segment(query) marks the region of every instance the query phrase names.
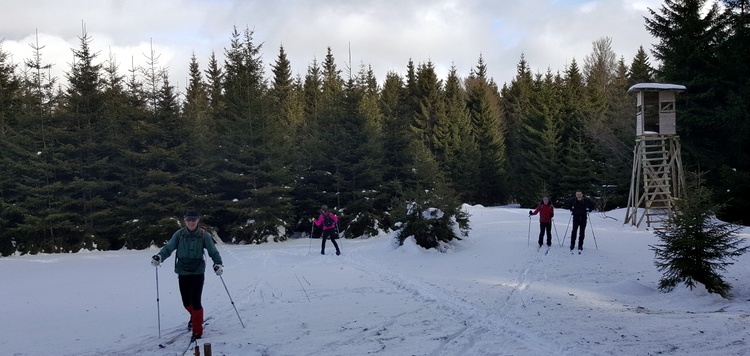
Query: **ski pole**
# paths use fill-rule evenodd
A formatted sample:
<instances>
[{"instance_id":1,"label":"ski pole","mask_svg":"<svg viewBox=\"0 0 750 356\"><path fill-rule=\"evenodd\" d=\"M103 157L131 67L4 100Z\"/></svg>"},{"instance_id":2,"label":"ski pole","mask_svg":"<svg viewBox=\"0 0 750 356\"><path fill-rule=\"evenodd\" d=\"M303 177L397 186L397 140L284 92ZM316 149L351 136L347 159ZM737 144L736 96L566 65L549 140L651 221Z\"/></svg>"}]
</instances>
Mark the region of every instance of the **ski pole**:
<instances>
[{"instance_id":1,"label":"ski pole","mask_svg":"<svg viewBox=\"0 0 750 356\"><path fill-rule=\"evenodd\" d=\"M529 215L529 226L527 236L527 246L531 245L530 244L530 233L531 219L531 215Z\"/></svg>"},{"instance_id":2,"label":"ski pole","mask_svg":"<svg viewBox=\"0 0 750 356\"><path fill-rule=\"evenodd\" d=\"M308 254L310 254L311 248L312 238L315 224L314 223L312 218L311 221L311 231L309 237L309 243Z\"/></svg>"},{"instance_id":3,"label":"ski pole","mask_svg":"<svg viewBox=\"0 0 750 356\"><path fill-rule=\"evenodd\" d=\"M560 243L560 247L562 247L564 242L565 237L566 239L568 228L570 227L570 223L572 219L572 213L571 213L568 224L565 231L563 239Z\"/></svg>"},{"instance_id":4,"label":"ski pole","mask_svg":"<svg viewBox=\"0 0 750 356\"><path fill-rule=\"evenodd\" d=\"M558 242L560 243L561 241L559 237L558 230L557 232L555 221L556 220L552 219L551 218L552 222L555 232L556 237ZM561 245L562 247L562 244Z\"/></svg>"},{"instance_id":5,"label":"ski pole","mask_svg":"<svg viewBox=\"0 0 750 356\"><path fill-rule=\"evenodd\" d=\"M596 249L598 250L598 247L596 239L595 234L593 227L593 224L591 223L590 214L587 213L588 221L589 219L589 225L591 228L592 234L595 244Z\"/></svg>"},{"instance_id":6,"label":"ski pole","mask_svg":"<svg viewBox=\"0 0 750 356\"><path fill-rule=\"evenodd\" d=\"M245 326L234 303L226 285L224 281L222 276L221 275L219 276L226 291L229 297L231 304L232 304L237 315L239 320L240 320L242 327L245 328Z\"/></svg>"},{"instance_id":7,"label":"ski pole","mask_svg":"<svg viewBox=\"0 0 750 356\"><path fill-rule=\"evenodd\" d=\"M158 332L159 338L161 338L160 319L160 308L159 287L158 270L158 266L155 266L156 280L157 308L157 314Z\"/></svg>"}]
</instances>

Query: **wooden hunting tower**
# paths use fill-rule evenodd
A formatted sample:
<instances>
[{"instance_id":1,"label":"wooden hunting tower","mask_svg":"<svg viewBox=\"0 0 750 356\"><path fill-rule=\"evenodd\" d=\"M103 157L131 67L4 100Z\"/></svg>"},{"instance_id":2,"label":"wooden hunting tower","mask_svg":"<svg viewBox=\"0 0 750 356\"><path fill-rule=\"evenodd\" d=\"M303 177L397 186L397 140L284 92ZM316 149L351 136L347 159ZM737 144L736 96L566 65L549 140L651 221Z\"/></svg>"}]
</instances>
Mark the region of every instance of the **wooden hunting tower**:
<instances>
[{"instance_id":1,"label":"wooden hunting tower","mask_svg":"<svg viewBox=\"0 0 750 356\"><path fill-rule=\"evenodd\" d=\"M628 88L628 93L637 93L636 134L633 168L625 224L629 223L639 227L645 216L648 227L661 222L671 213L674 206L674 200L683 196L685 184L680 154L679 138L676 133L676 109L675 104L676 94L687 89L681 85L654 83L640 83ZM639 207L644 207L643 214L638 218Z\"/></svg>"}]
</instances>

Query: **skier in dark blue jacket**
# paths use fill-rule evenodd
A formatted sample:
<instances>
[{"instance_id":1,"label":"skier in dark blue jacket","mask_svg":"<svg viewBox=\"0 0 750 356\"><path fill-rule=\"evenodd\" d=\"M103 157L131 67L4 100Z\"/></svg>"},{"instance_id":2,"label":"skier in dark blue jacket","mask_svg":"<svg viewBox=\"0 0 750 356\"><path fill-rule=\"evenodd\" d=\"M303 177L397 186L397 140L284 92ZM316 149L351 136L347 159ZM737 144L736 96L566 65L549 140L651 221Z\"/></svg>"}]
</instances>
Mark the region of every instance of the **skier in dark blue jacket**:
<instances>
[{"instance_id":1,"label":"skier in dark blue jacket","mask_svg":"<svg viewBox=\"0 0 750 356\"><path fill-rule=\"evenodd\" d=\"M592 200L586 197L584 197L582 191L577 191L574 198L571 198L568 202L572 215L572 224L573 222L570 249L572 252L576 245L576 235L578 231L578 247L579 253L582 251L585 234L585 230L587 223L587 219L588 213L594 209L594 204Z\"/></svg>"}]
</instances>

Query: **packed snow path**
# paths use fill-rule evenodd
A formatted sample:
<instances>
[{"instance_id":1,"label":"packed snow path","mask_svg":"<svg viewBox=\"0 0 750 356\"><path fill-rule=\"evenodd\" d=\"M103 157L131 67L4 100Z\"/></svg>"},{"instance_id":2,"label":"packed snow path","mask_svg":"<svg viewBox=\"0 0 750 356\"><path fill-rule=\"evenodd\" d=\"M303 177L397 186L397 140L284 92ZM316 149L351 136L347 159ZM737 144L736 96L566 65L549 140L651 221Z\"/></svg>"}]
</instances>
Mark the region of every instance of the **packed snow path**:
<instances>
[{"instance_id":1,"label":"packed snow path","mask_svg":"<svg viewBox=\"0 0 750 356\"><path fill-rule=\"evenodd\" d=\"M224 280L246 326L243 330L220 279L208 272L204 292L204 307L212 319L201 342L211 342L214 355L600 355L604 354L731 355L750 354L747 325L750 321L750 256L744 256L724 274L734 287L733 300L725 300L700 288L690 291L681 287L671 293L660 293L656 288L659 278L648 245L657 242L652 234L598 214L591 214L599 251L588 228L584 254L569 254L567 238L559 247L566 226L558 221L550 254L536 248L537 220L533 218L530 233L527 209L471 207L472 235L446 253L422 250L409 241L397 250L388 236L340 241L343 256L335 256L329 242L329 255L319 255L320 241L307 239L247 246L219 245L225 264ZM186 348L188 336L164 350L157 345L186 324L188 314L181 308L171 257L159 268L162 339L157 338L155 271L148 263L152 250L10 257L0 259L0 300L7 304L9 322L0 323L0 350L9 355L179 355ZM562 210L556 218L567 223L568 217ZM620 218L620 211L609 215Z\"/></svg>"}]
</instances>

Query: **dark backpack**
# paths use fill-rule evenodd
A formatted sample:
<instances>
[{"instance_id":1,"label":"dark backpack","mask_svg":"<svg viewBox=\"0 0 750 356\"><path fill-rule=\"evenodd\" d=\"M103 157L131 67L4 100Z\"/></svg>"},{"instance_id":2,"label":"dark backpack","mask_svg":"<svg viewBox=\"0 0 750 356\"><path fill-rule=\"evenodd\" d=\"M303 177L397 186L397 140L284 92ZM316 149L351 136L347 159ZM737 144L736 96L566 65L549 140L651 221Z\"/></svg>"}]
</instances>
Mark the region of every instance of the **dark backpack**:
<instances>
[{"instance_id":1,"label":"dark backpack","mask_svg":"<svg viewBox=\"0 0 750 356\"><path fill-rule=\"evenodd\" d=\"M324 213L323 216L324 214L323 226L326 227L331 227L335 225L335 222L332 218L330 214L331 213Z\"/></svg>"}]
</instances>

